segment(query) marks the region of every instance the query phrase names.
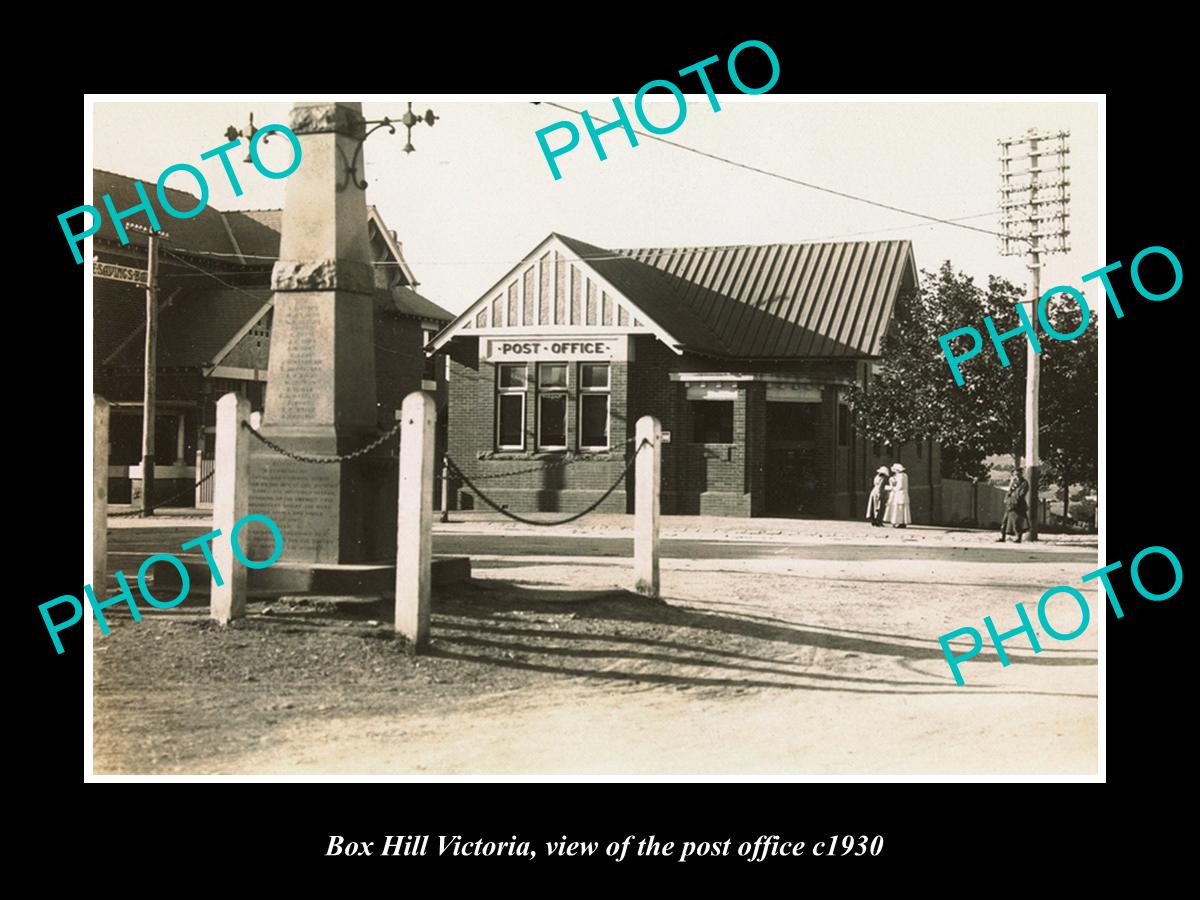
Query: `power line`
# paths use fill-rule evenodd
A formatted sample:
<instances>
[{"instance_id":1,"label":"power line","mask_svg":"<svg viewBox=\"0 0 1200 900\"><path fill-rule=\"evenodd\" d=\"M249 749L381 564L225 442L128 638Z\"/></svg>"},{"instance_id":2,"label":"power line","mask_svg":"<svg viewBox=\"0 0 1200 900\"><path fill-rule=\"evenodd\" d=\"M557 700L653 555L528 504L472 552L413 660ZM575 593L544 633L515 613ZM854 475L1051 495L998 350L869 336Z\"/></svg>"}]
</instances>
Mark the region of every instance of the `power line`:
<instances>
[{"instance_id":1,"label":"power line","mask_svg":"<svg viewBox=\"0 0 1200 900\"><path fill-rule=\"evenodd\" d=\"M822 192L934 222L1003 238L1002 233L974 226L961 224L954 220L928 215L904 208L888 204L777 173L694 148L687 145L636 129L631 129L636 133L643 136L713 160ZM581 111L553 102L545 101L544 105L552 106L581 116ZM610 125L612 121L595 117L589 114L589 118Z\"/></svg>"},{"instance_id":2,"label":"power line","mask_svg":"<svg viewBox=\"0 0 1200 900\"><path fill-rule=\"evenodd\" d=\"M258 303L263 303L262 297L257 297L240 287L229 283L210 271L204 269L179 256L170 250L164 248L164 252L177 261L213 279L227 288L231 289L248 297Z\"/></svg>"},{"instance_id":3,"label":"power line","mask_svg":"<svg viewBox=\"0 0 1200 900\"><path fill-rule=\"evenodd\" d=\"M804 238L786 243L814 243L864 235L891 232L931 226L938 223L931 222L924 224L912 224L863 230L855 232ZM766 245L758 244L733 244L689 247L658 250L654 248L630 248L637 250L656 250L656 255L662 257L690 254L701 251L724 251L744 249ZM523 259L502 261L483 259L447 260L405 260L408 266L434 265L481 265L512 266L524 261ZM563 260L569 262L584 262L601 260L632 259L627 253L606 253L576 257L564 256ZM234 257L238 254L215 251L194 250L189 248L177 248L181 251L201 256ZM944 220L953 223L999 215L999 211L990 211ZM371 265L383 267L399 267L401 263L394 261L374 261ZM280 259L274 256L242 254L242 257L271 261ZM175 277L194 277L176 275Z\"/></svg>"}]
</instances>

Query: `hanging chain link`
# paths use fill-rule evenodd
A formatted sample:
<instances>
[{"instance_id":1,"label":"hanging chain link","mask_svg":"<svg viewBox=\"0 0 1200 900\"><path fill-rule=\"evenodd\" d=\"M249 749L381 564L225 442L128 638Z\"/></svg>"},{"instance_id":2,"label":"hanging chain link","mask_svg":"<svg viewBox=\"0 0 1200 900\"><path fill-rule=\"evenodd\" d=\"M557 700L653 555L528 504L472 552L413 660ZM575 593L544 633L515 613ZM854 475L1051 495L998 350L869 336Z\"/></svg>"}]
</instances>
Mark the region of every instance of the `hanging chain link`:
<instances>
[{"instance_id":1,"label":"hanging chain link","mask_svg":"<svg viewBox=\"0 0 1200 900\"><path fill-rule=\"evenodd\" d=\"M191 493L210 479L214 477L216 471L215 466L213 470L192 485L153 505L148 512L152 512L173 502ZM130 517L144 515L146 511L138 509L111 514L109 518Z\"/></svg>"},{"instance_id":2,"label":"hanging chain link","mask_svg":"<svg viewBox=\"0 0 1200 900\"><path fill-rule=\"evenodd\" d=\"M499 504L480 490L468 476L464 474L449 456L446 457L446 462L452 476L458 478L486 504L494 510L512 520L529 525L543 527L553 527L577 521L597 509L616 489L626 477L636 461L638 454L644 447L653 444L648 440L643 440L629 457L627 464L614 482L597 500L581 511L554 521L540 521L528 518L512 512ZM625 443L632 443L633 438Z\"/></svg>"},{"instance_id":3,"label":"hanging chain link","mask_svg":"<svg viewBox=\"0 0 1200 900\"><path fill-rule=\"evenodd\" d=\"M524 474L548 471L582 461L585 457L562 457L564 458L543 465L508 471L477 475L474 480L485 480L519 476Z\"/></svg>"},{"instance_id":4,"label":"hanging chain link","mask_svg":"<svg viewBox=\"0 0 1200 900\"><path fill-rule=\"evenodd\" d=\"M259 441L274 451L284 456L300 462L318 464L328 464L348 461L367 454L400 432L402 422L398 419L396 424L388 431L360 449L346 454L326 456L306 455L288 449L267 438L249 426L245 421L241 426L246 429Z\"/></svg>"}]
</instances>

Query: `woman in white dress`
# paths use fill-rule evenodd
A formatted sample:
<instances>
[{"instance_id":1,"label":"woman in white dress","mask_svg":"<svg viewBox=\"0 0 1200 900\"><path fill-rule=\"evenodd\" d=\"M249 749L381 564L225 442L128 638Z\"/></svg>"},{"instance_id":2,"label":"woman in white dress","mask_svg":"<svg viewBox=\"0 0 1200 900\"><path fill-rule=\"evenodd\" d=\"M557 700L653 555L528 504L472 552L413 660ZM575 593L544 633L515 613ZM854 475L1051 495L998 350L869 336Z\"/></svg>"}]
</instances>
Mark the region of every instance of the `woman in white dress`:
<instances>
[{"instance_id":1,"label":"woman in white dress","mask_svg":"<svg viewBox=\"0 0 1200 900\"><path fill-rule=\"evenodd\" d=\"M911 515L907 472L901 463L895 463L892 467L891 490L885 515L885 521L891 524L896 528L904 528L912 522Z\"/></svg>"}]
</instances>

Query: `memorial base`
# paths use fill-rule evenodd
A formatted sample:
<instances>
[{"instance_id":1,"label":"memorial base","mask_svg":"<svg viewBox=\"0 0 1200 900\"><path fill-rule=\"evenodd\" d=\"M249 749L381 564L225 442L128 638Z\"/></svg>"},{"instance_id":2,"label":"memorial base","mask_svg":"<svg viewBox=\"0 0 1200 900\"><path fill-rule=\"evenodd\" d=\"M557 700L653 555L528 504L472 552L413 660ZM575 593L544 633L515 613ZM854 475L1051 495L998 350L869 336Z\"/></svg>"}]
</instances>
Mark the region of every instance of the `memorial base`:
<instances>
[{"instance_id":1,"label":"memorial base","mask_svg":"<svg viewBox=\"0 0 1200 900\"><path fill-rule=\"evenodd\" d=\"M266 515L278 525L284 541L280 561L324 565L394 562L396 550L398 461L386 455L371 455L333 464L300 463L261 445L251 450L249 512ZM254 524L246 528L242 543L251 559L267 559L273 551L272 536L267 528ZM282 435L272 439L290 448L297 443ZM331 454L334 449L311 450L298 447L299 452ZM361 446L371 438L356 437L355 445Z\"/></svg>"}]
</instances>

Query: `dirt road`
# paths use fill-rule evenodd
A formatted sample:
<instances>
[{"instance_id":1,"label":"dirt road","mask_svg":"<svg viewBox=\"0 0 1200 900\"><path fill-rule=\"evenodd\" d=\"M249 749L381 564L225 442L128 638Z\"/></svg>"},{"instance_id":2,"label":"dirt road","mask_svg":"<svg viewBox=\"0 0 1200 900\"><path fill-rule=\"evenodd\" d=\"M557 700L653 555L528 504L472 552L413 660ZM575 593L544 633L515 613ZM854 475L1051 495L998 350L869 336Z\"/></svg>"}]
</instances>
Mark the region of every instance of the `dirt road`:
<instances>
[{"instance_id":1,"label":"dirt road","mask_svg":"<svg viewBox=\"0 0 1200 900\"><path fill-rule=\"evenodd\" d=\"M435 599L431 654L412 659L386 625L388 602L332 612L308 605L254 604L249 618L228 629L210 625L196 609L152 614L139 624L127 620L106 637L95 634L95 763L97 773L633 775L790 775L834 773L1092 773L1096 768L1098 614L1092 589L1092 624L1081 638L1062 644L1042 634L1043 652L1035 656L1023 640L1009 642L1013 665L1003 668L990 648L963 666L967 686L955 686L936 636L991 614L1003 630L1019 624L1012 605L1023 600L1031 615L1043 590L1057 584L1080 584L1086 540L1032 548L992 545L982 532L955 536L932 530L874 540L895 550L847 560L831 534L829 559L808 552L747 559L664 560L662 605L626 593L630 567L624 558L479 555L475 580ZM1055 600L1050 617L1063 632L1079 623L1073 602ZM908 554L904 544L961 546L961 554Z\"/></svg>"}]
</instances>

